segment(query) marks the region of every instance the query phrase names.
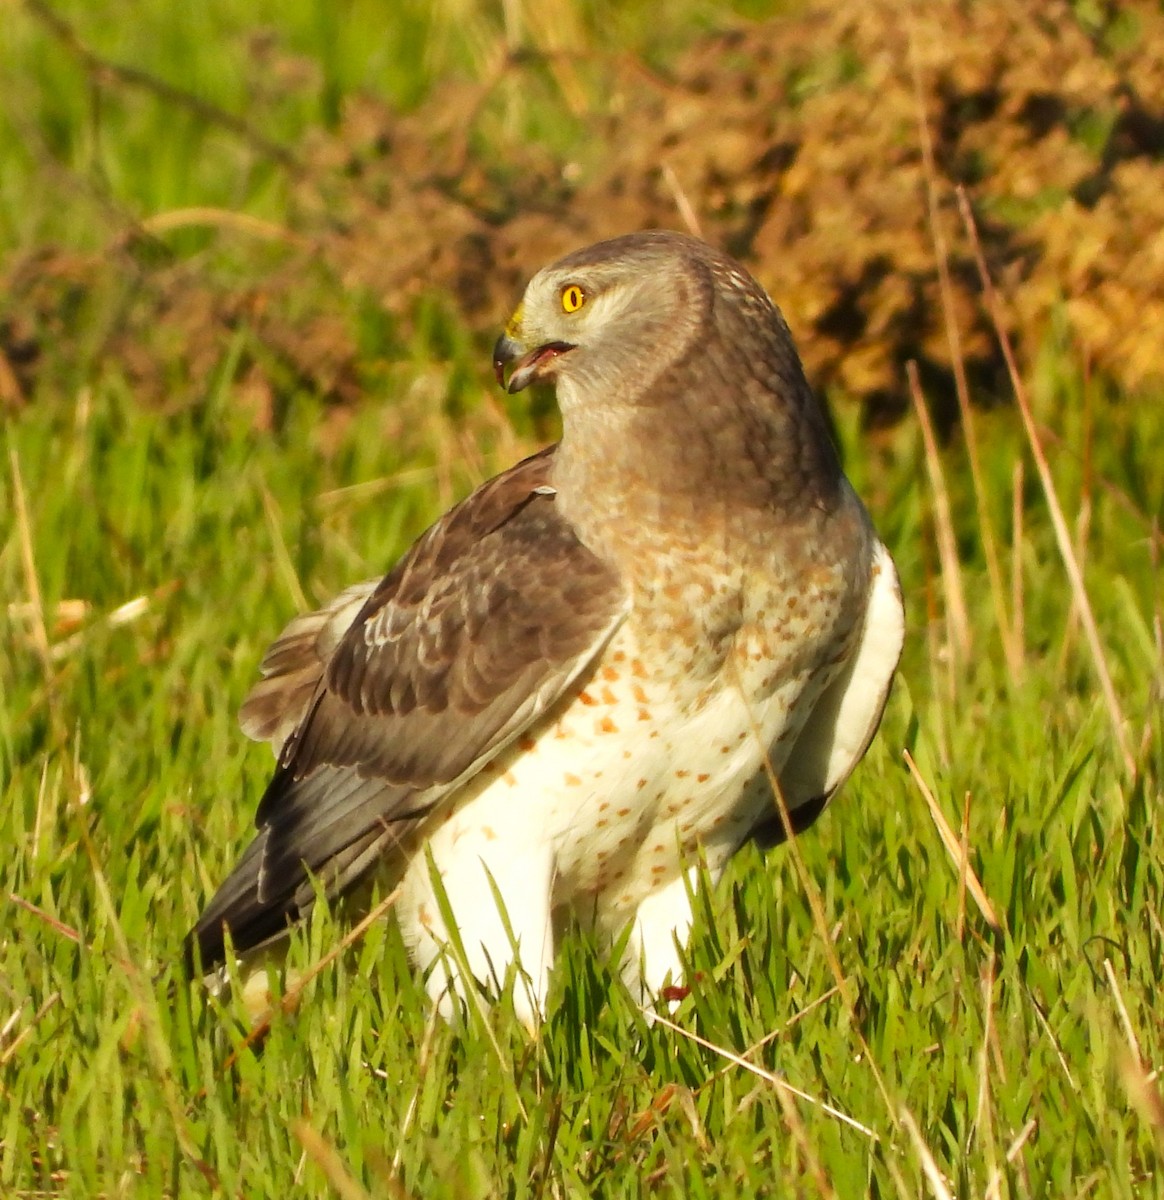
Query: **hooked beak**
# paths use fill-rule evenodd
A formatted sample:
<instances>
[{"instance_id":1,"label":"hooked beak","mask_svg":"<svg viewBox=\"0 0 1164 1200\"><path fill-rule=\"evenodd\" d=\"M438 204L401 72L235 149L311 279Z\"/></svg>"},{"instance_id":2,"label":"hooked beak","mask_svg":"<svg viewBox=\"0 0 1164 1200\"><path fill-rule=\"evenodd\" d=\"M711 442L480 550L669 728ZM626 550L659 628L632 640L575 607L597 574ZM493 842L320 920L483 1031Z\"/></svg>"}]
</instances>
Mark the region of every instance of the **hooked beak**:
<instances>
[{"instance_id":1,"label":"hooked beak","mask_svg":"<svg viewBox=\"0 0 1164 1200\"><path fill-rule=\"evenodd\" d=\"M511 394L515 394L534 382L552 374L552 365L559 356L575 348L572 344L560 341L546 343L522 354L524 347L518 342L503 333L495 344L493 352L493 367L497 382ZM510 364L514 364L507 388L505 382L505 369Z\"/></svg>"}]
</instances>

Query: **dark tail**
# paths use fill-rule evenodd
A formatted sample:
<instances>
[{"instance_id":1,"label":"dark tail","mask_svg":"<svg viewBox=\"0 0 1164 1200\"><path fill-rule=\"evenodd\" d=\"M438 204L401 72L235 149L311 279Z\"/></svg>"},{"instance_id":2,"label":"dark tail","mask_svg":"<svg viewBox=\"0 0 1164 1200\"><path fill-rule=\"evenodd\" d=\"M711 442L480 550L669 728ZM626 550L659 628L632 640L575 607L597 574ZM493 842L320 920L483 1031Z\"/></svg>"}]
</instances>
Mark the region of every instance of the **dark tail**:
<instances>
[{"instance_id":1,"label":"dark tail","mask_svg":"<svg viewBox=\"0 0 1164 1200\"><path fill-rule=\"evenodd\" d=\"M260 898L259 876L266 838L264 830L254 839L233 871L216 893L185 940L184 953L187 972L191 975L212 971L226 961L226 933L228 929L234 950L240 953L255 948L283 933L303 915L296 899L298 888L290 889L281 896Z\"/></svg>"}]
</instances>

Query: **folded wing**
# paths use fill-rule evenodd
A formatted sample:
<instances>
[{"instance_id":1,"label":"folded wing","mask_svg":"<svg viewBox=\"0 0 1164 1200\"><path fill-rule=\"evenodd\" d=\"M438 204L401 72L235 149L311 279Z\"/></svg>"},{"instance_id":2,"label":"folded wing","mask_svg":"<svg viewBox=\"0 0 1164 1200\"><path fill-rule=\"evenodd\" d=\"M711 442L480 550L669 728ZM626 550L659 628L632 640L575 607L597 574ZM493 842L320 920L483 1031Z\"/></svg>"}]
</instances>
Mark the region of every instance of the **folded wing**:
<instances>
[{"instance_id":1,"label":"folded wing","mask_svg":"<svg viewBox=\"0 0 1164 1200\"><path fill-rule=\"evenodd\" d=\"M245 731L280 745L278 767L257 809L258 834L189 937L204 969L223 960L225 928L239 951L261 944L308 911L315 895L313 877L331 896L348 889L453 795L457 788L550 707L593 662L629 610L629 596L615 570L585 547L556 507L550 478L552 447L491 480L429 529L385 578L360 601L360 588L350 589L320 613L293 621L264 661L264 677L243 707Z\"/></svg>"},{"instance_id":2,"label":"folded wing","mask_svg":"<svg viewBox=\"0 0 1164 1200\"><path fill-rule=\"evenodd\" d=\"M780 774L781 791L787 806L794 834L801 832L813 822L865 754L880 723L904 641L904 611L897 572L887 549L878 541L873 558L868 601L861 636L848 662L819 698ZM765 819L751 834L765 850L785 840L785 827L778 813Z\"/></svg>"}]
</instances>

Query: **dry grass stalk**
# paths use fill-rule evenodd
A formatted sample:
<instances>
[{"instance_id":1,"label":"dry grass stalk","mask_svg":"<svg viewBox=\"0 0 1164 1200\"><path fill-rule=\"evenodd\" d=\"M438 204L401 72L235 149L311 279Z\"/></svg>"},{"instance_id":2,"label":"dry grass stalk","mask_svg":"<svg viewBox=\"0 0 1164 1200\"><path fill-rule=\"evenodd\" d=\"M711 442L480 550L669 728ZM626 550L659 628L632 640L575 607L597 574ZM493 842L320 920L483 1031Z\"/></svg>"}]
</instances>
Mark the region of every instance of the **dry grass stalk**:
<instances>
[{"instance_id":1,"label":"dry grass stalk","mask_svg":"<svg viewBox=\"0 0 1164 1200\"><path fill-rule=\"evenodd\" d=\"M51 818L47 810L49 798L48 780L49 776L49 763L47 756L42 765L39 783L31 846L31 856L33 861L39 860L41 850L42 831L50 827L48 823Z\"/></svg>"},{"instance_id":2,"label":"dry grass stalk","mask_svg":"<svg viewBox=\"0 0 1164 1200\"><path fill-rule=\"evenodd\" d=\"M579 8L568 0L542 0L542 3L525 5L525 22L531 41L542 54L563 99L573 117L582 118L589 112L591 104L587 89L577 69L577 63L584 55L586 39Z\"/></svg>"},{"instance_id":3,"label":"dry grass stalk","mask_svg":"<svg viewBox=\"0 0 1164 1200\"><path fill-rule=\"evenodd\" d=\"M1006 609L1002 572L986 500L987 491L982 474L964 357L955 309L953 288L950 277L948 248L941 220L938 175L934 160L932 140L926 115L924 94L916 42L916 28L910 27L910 57L927 199L927 218L934 249L938 288L962 428L973 485L979 530L988 572L996 620L1008 666L1016 678L1021 672L1022 664ZM915 381L911 376L911 391Z\"/></svg>"},{"instance_id":4,"label":"dry grass stalk","mask_svg":"<svg viewBox=\"0 0 1164 1200\"><path fill-rule=\"evenodd\" d=\"M58 601L52 608L53 633L74 628L85 621L93 606L89 601L78 598L69 598ZM7 615L10 620L25 623L34 622L41 616L36 605L29 601L14 601L7 605Z\"/></svg>"},{"instance_id":5,"label":"dry grass stalk","mask_svg":"<svg viewBox=\"0 0 1164 1200\"><path fill-rule=\"evenodd\" d=\"M154 236L190 227L210 227L248 235L266 241L282 242L309 249L313 246L312 242L284 226L246 213L210 206L193 206L161 212L143 219L140 224L140 229Z\"/></svg>"},{"instance_id":6,"label":"dry grass stalk","mask_svg":"<svg viewBox=\"0 0 1164 1200\"><path fill-rule=\"evenodd\" d=\"M850 1017L853 1031L859 1042L891 1120L897 1124L897 1111L868 1042L861 1030L855 1002L849 991L851 985L840 964L819 893L804 862L783 793L757 722L737 678L736 684L748 715L752 733L761 751L764 770L772 788L774 803L784 831L786 848L811 911L825 957Z\"/></svg>"},{"instance_id":7,"label":"dry grass stalk","mask_svg":"<svg viewBox=\"0 0 1164 1200\"><path fill-rule=\"evenodd\" d=\"M1000 1173L991 1104L990 1063L994 1018L994 1003L995 963L992 956L988 961L982 977L982 991L984 1010L984 1027L982 1044L979 1057L979 1092L973 1129L984 1131L986 1143L986 1155L992 1177L998 1178ZM967 1153L971 1149L968 1138Z\"/></svg>"},{"instance_id":8,"label":"dry grass stalk","mask_svg":"<svg viewBox=\"0 0 1164 1200\"><path fill-rule=\"evenodd\" d=\"M45 618L45 611L36 566L30 522L19 459L15 447L10 447L9 455L21 557L29 597L25 611L29 614L33 644L40 659L50 700L54 692L54 672L49 638Z\"/></svg>"},{"instance_id":9,"label":"dry grass stalk","mask_svg":"<svg viewBox=\"0 0 1164 1200\"><path fill-rule=\"evenodd\" d=\"M641 1010L653 1022L659 1024L715 1053L772 1085L779 1091L798 1098L820 1109L841 1122L863 1134L872 1141L880 1140L874 1130L825 1102L796 1087L780 1076L752 1062L726 1047L720 1046L683 1027L655 1010L640 1005Z\"/></svg>"},{"instance_id":10,"label":"dry grass stalk","mask_svg":"<svg viewBox=\"0 0 1164 1200\"><path fill-rule=\"evenodd\" d=\"M264 480L260 480L259 486L266 519L274 552L277 571L289 592L298 612L306 612L311 606L302 587L291 556L283 535L281 513L274 497Z\"/></svg>"},{"instance_id":11,"label":"dry grass stalk","mask_svg":"<svg viewBox=\"0 0 1164 1200\"><path fill-rule=\"evenodd\" d=\"M836 1193L827 1175L813 1150L810 1138L803 1122L790 1095L786 1095L781 1089L776 1089L776 1095L785 1123L790 1131L805 1162L816 1183L818 1194L826 1200L834 1200Z\"/></svg>"},{"instance_id":12,"label":"dry grass stalk","mask_svg":"<svg viewBox=\"0 0 1164 1200\"><path fill-rule=\"evenodd\" d=\"M931 675L937 680L943 671L946 675L948 704L937 703L932 706L931 729L941 763L948 766L950 759L950 744L947 713L954 703L956 682L950 654L944 651L940 634L940 621L933 568L929 553L929 538L924 538L922 546L922 558L925 580L926 619L924 628Z\"/></svg>"},{"instance_id":13,"label":"dry grass stalk","mask_svg":"<svg viewBox=\"0 0 1164 1200\"><path fill-rule=\"evenodd\" d=\"M180 1096L171 1049L163 1028L156 996L136 964L118 914L118 908L101 865L101 860L88 830L85 813L78 811L77 830L89 862L100 907L108 921L130 992L142 1020L148 1057L153 1067L182 1153L216 1191L219 1181L213 1169L199 1154L185 1106ZM79 811L86 801L80 797L74 797Z\"/></svg>"},{"instance_id":14,"label":"dry grass stalk","mask_svg":"<svg viewBox=\"0 0 1164 1200\"><path fill-rule=\"evenodd\" d=\"M1160 594L1158 590L1154 599L1153 630L1157 661L1157 670L1164 681L1164 610L1162 610ZM1162 577L1160 571L1160 536L1158 519L1154 517L1149 552L1154 576L1159 581Z\"/></svg>"},{"instance_id":15,"label":"dry grass stalk","mask_svg":"<svg viewBox=\"0 0 1164 1200\"><path fill-rule=\"evenodd\" d=\"M1005 1157L1007 1164L1013 1164L1020 1154L1023 1148L1037 1127L1035 1119L1031 1117L1009 1146ZM984 1200L1001 1200L1002 1174L1001 1167L995 1167L992 1171L984 1196Z\"/></svg>"},{"instance_id":16,"label":"dry grass stalk","mask_svg":"<svg viewBox=\"0 0 1164 1200\"><path fill-rule=\"evenodd\" d=\"M1105 958L1104 963L1105 973L1110 984L1123 1030L1131 1053L1137 1064L1142 1064L1142 1053L1122 993L1119 983L1109 958Z\"/></svg>"},{"instance_id":17,"label":"dry grass stalk","mask_svg":"<svg viewBox=\"0 0 1164 1200\"><path fill-rule=\"evenodd\" d=\"M926 467L934 499L934 516L950 643L957 665L968 662L972 647L971 630L966 603L964 584L959 561L945 477L929 412L921 389L915 362L910 361L906 368L910 392L922 435Z\"/></svg>"},{"instance_id":18,"label":"dry grass stalk","mask_svg":"<svg viewBox=\"0 0 1164 1200\"><path fill-rule=\"evenodd\" d=\"M1026 1143L1037 1128L1037 1120L1030 1118L1008 1148L1006 1156L1007 1163L1012 1163L1017 1159Z\"/></svg>"},{"instance_id":19,"label":"dry grass stalk","mask_svg":"<svg viewBox=\"0 0 1164 1200\"><path fill-rule=\"evenodd\" d=\"M291 171L299 170L299 163L290 149L268 138L238 116L194 94L140 68L119 64L96 54L81 41L74 28L43 0L26 0L25 8L65 50L78 60L96 89L120 85L143 91L170 105L193 114L210 124L231 132L258 152Z\"/></svg>"},{"instance_id":20,"label":"dry grass stalk","mask_svg":"<svg viewBox=\"0 0 1164 1200\"><path fill-rule=\"evenodd\" d=\"M1014 394L1047 503L1058 545L1083 624L1119 750L1129 774L1135 778L1137 766L1129 741L1120 704L1113 685L1105 654L1078 562L1071 543L1071 538L1046 457L1040 441L1028 398L1005 326L998 297L984 257L975 221L965 189L960 187L957 194L960 212L972 244L987 306L1006 365Z\"/></svg>"},{"instance_id":21,"label":"dry grass stalk","mask_svg":"<svg viewBox=\"0 0 1164 1200\"><path fill-rule=\"evenodd\" d=\"M22 1044L26 1041L43 1018L61 1000L61 993L55 990L45 999L28 1024L0 1054L0 1067L4 1067L16 1054ZM22 1008L17 1008L0 1033L0 1042L4 1041L19 1018Z\"/></svg>"},{"instance_id":22,"label":"dry grass stalk","mask_svg":"<svg viewBox=\"0 0 1164 1200\"><path fill-rule=\"evenodd\" d=\"M971 793L966 791L964 799L959 850L959 868L956 934L960 943L964 939L966 909L967 874L969 859L969 824Z\"/></svg>"},{"instance_id":23,"label":"dry grass stalk","mask_svg":"<svg viewBox=\"0 0 1164 1200\"><path fill-rule=\"evenodd\" d=\"M224 1072L231 1069L243 1051L264 1038L269 1031L276 1012L288 1014L294 1010L303 991L317 976L361 938L374 923L387 913L398 897L400 889L396 888L371 909L332 949L289 983L276 1008L270 1008L258 1016L248 1033L227 1058L223 1067Z\"/></svg>"},{"instance_id":24,"label":"dry grass stalk","mask_svg":"<svg viewBox=\"0 0 1164 1200\"><path fill-rule=\"evenodd\" d=\"M835 985L797 1012L776 1029L771 1031L742 1051L740 1056L751 1059L761 1049L775 1040L817 1008L839 993L840 989ZM731 1067L725 1067L716 1075L725 1073Z\"/></svg>"},{"instance_id":25,"label":"dry grass stalk","mask_svg":"<svg viewBox=\"0 0 1164 1200\"><path fill-rule=\"evenodd\" d=\"M100 628L113 629L124 627L138 621L148 613L152 605L174 593L181 586L178 580L172 580L147 593L132 598L94 620L70 635L52 644L50 648L50 657L55 664L61 662L77 652L93 631ZM77 602L85 604L85 616L91 613L93 607L86 602Z\"/></svg>"},{"instance_id":26,"label":"dry grass stalk","mask_svg":"<svg viewBox=\"0 0 1164 1200\"><path fill-rule=\"evenodd\" d=\"M14 892L10 892L8 898L10 902L22 908L36 917L47 925L55 932L77 944L81 944L82 939L78 931L35 904L25 899Z\"/></svg>"},{"instance_id":27,"label":"dry grass stalk","mask_svg":"<svg viewBox=\"0 0 1164 1200\"><path fill-rule=\"evenodd\" d=\"M921 1135L920 1130L911 1113L904 1106L901 1111L901 1121L909 1133L921 1162L924 1173L937 1200L953 1200L952 1195L929 1149Z\"/></svg>"},{"instance_id":28,"label":"dry grass stalk","mask_svg":"<svg viewBox=\"0 0 1164 1200\"><path fill-rule=\"evenodd\" d=\"M948 822L927 782L922 775L909 751L905 750L903 754L908 767L926 802L943 844L960 874L964 871L966 885L980 912L993 931L1000 932L1003 928L995 913L992 905L974 871L963 857L959 840Z\"/></svg>"},{"instance_id":29,"label":"dry grass stalk","mask_svg":"<svg viewBox=\"0 0 1164 1200\"><path fill-rule=\"evenodd\" d=\"M401 1167L404 1146L415 1118L421 1094L432 1058L432 1047L437 1028L444 1023L437 1007L433 1005L427 1018L417 1058L417 1081L396 1138L396 1149L389 1168L390 1175L395 1179Z\"/></svg>"},{"instance_id":30,"label":"dry grass stalk","mask_svg":"<svg viewBox=\"0 0 1164 1200\"><path fill-rule=\"evenodd\" d=\"M1012 530L1011 585L1012 636L1017 667L1020 675L1024 664L1025 646L1025 606L1023 564L1024 526L1024 510L1023 495L1025 479L1025 470L1022 458L1016 458L1012 476Z\"/></svg>"},{"instance_id":31,"label":"dry grass stalk","mask_svg":"<svg viewBox=\"0 0 1164 1200\"><path fill-rule=\"evenodd\" d=\"M1066 672L1074 650L1082 616L1077 599L1073 596L1068 612L1058 654L1057 669L1061 675ZM1075 551L1081 577L1086 575L1091 515L1090 498L1085 494L1081 497L1080 506L1075 521Z\"/></svg>"},{"instance_id":32,"label":"dry grass stalk","mask_svg":"<svg viewBox=\"0 0 1164 1200\"><path fill-rule=\"evenodd\" d=\"M1158 1073L1149 1074L1141 1063L1129 1052L1122 1056L1120 1071L1125 1088L1133 1104L1154 1135L1160 1150L1164 1154L1164 1100L1158 1086Z\"/></svg>"},{"instance_id":33,"label":"dry grass stalk","mask_svg":"<svg viewBox=\"0 0 1164 1200\"><path fill-rule=\"evenodd\" d=\"M349 1172L336 1149L304 1119L292 1123L291 1130L307 1154L323 1172L331 1186L342 1200L371 1200L371 1196Z\"/></svg>"},{"instance_id":34,"label":"dry grass stalk","mask_svg":"<svg viewBox=\"0 0 1164 1200\"><path fill-rule=\"evenodd\" d=\"M1114 998L1127 1044L1127 1051L1121 1056L1120 1073L1129 1097L1154 1134L1164 1152L1164 1100L1157 1085L1159 1072L1155 1070L1149 1073L1144 1064L1142 1053L1121 989L1110 960L1105 958L1104 967Z\"/></svg>"},{"instance_id":35,"label":"dry grass stalk","mask_svg":"<svg viewBox=\"0 0 1164 1200\"><path fill-rule=\"evenodd\" d=\"M1037 1020L1051 1044L1066 1078L1073 1091L1079 1094L1079 1086L1069 1067L1061 1046L1038 1002L1028 986L1026 992Z\"/></svg>"},{"instance_id":36,"label":"dry grass stalk","mask_svg":"<svg viewBox=\"0 0 1164 1200\"><path fill-rule=\"evenodd\" d=\"M1098 473L1093 473L1085 459L1074 447L1068 444L1059 432L1041 423L1036 423L1035 427L1043 445L1053 445L1059 453L1069 457L1085 469L1090 484L1094 484L1130 517L1142 526L1145 539L1158 550L1164 547L1164 536L1159 527L1159 518L1157 514L1149 515L1126 490Z\"/></svg>"},{"instance_id":37,"label":"dry grass stalk","mask_svg":"<svg viewBox=\"0 0 1164 1200\"><path fill-rule=\"evenodd\" d=\"M1141 736L1140 753L1142 758L1147 756L1157 723L1164 714L1164 612L1161 605L1161 593L1158 585L1153 595L1152 632L1155 657ZM1154 578L1158 581L1162 580L1159 546L1157 538L1158 522L1153 520L1153 536L1149 544L1149 558ZM1153 916L1159 930L1159 919L1153 911Z\"/></svg>"},{"instance_id":38,"label":"dry grass stalk","mask_svg":"<svg viewBox=\"0 0 1164 1200\"><path fill-rule=\"evenodd\" d=\"M403 488L427 482L434 476L434 468L429 466L418 466L404 469L391 475L339 487L318 493L316 501L320 507L330 512L367 503L381 496Z\"/></svg>"},{"instance_id":39,"label":"dry grass stalk","mask_svg":"<svg viewBox=\"0 0 1164 1200\"><path fill-rule=\"evenodd\" d=\"M704 234L694 206L682 186L670 162L664 161L661 166L661 172L663 181L674 197L677 210L686 228L692 235L703 238Z\"/></svg>"}]
</instances>

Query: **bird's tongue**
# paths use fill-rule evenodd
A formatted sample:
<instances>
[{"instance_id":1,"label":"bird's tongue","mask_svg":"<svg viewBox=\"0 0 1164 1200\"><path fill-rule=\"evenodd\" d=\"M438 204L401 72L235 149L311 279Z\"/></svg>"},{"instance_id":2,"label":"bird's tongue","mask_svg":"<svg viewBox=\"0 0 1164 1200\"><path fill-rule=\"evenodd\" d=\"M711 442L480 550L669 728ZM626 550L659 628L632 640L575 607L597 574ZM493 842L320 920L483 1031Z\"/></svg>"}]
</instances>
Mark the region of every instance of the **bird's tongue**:
<instances>
[{"instance_id":1,"label":"bird's tongue","mask_svg":"<svg viewBox=\"0 0 1164 1200\"><path fill-rule=\"evenodd\" d=\"M520 391L543 375L547 365L560 356L574 348L571 344L563 342L551 342L538 347L524 355L516 362L506 390L512 394Z\"/></svg>"}]
</instances>

